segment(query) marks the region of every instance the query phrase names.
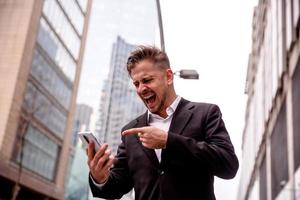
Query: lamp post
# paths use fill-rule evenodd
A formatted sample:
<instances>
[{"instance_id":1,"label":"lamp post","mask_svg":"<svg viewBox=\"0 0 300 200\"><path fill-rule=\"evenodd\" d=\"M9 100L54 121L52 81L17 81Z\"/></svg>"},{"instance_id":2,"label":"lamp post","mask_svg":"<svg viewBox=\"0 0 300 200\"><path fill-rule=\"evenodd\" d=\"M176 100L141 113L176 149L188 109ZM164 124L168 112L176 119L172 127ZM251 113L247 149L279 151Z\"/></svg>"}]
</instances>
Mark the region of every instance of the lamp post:
<instances>
[{"instance_id":1,"label":"lamp post","mask_svg":"<svg viewBox=\"0 0 300 200\"><path fill-rule=\"evenodd\" d=\"M199 75L197 71L192 69L183 69L185 70L181 70L174 72L174 75L176 75L180 77L180 78L187 79L199 79Z\"/></svg>"},{"instance_id":2,"label":"lamp post","mask_svg":"<svg viewBox=\"0 0 300 200\"><path fill-rule=\"evenodd\" d=\"M160 37L161 49L164 53L165 51L164 36L163 27L162 18L160 4L159 0L156 0L157 9L158 19L159 27Z\"/></svg>"},{"instance_id":3,"label":"lamp post","mask_svg":"<svg viewBox=\"0 0 300 200\"><path fill-rule=\"evenodd\" d=\"M156 0L157 11L158 17L159 28L160 36L161 49L164 53L165 52L165 48L164 35L163 26L161 10L160 4L160 0ZM182 70L175 72L174 71L174 75L176 75L180 77L180 78L187 79L199 79L199 75L197 71L196 70L184 69L186 70Z\"/></svg>"}]
</instances>

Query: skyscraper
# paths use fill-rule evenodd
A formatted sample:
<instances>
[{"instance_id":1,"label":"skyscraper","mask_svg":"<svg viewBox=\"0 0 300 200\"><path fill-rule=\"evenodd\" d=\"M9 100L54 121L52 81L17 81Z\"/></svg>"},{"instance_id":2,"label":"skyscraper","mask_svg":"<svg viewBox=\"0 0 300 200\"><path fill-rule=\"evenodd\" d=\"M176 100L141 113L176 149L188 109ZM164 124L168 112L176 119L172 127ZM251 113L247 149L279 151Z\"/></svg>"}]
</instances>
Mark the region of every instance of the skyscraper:
<instances>
[{"instance_id":1,"label":"skyscraper","mask_svg":"<svg viewBox=\"0 0 300 200\"><path fill-rule=\"evenodd\" d=\"M20 0L2 1L0 7L0 114L0 198L6 199L18 197L24 199L40 199L44 198L57 199L63 199L66 174L71 143L71 136L77 91L86 37L87 26L90 14L91 0L30 0L26 1Z\"/></svg>"},{"instance_id":2,"label":"skyscraper","mask_svg":"<svg viewBox=\"0 0 300 200\"><path fill-rule=\"evenodd\" d=\"M100 140L107 142L112 150L113 154L116 154L117 148L121 141L120 132L122 127L131 120L135 117L142 113L145 109L142 103L138 98L128 75L126 68L126 64L128 56L135 46L127 43L119 36L118 36L116 41L113 45L109 75L104 85L102 95L100 109L100 116L96 127L96 131L99 136Z\"/></svg>"},{"instance_id":3,"label":"skyscraper","mask_svg":"<svg viewBox=\"0 0 300 200\"><path fill-rule=\"evenodd\" d=\"M252 50L249 58L246 89L248 96L242 145L242 159L241 176L239 192L237 199L256 200L272 200L270 199L285 200L300 199L300 149L299 145L300 135L300 110L299 106L300 98L300 9L299 0L277 1L273 1L261 0L255 8L253 17Z\"/></svg>"}]
</instances>

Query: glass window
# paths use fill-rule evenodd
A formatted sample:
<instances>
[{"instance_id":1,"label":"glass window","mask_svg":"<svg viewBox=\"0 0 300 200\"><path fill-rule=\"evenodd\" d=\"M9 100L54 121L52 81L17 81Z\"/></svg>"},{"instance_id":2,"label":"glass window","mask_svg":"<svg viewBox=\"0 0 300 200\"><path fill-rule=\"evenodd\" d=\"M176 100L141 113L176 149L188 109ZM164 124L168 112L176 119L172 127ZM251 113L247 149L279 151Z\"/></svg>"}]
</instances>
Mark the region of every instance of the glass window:
<instances>
[{"instance_id":1,"label":"glass window","mask_svg":"<svg viewBox=\"0 0 300 200\"><path fill-rule=\"evenodd\" d=\"M47 23L43 18L41 18L40 25L40 27L37 40L39 45L46 51L49 56L56 64L62 71L71 82L73 82L75 77L76 68L76 64L72 57L71 56L67 51L65 48L57 38Z\"/></svg>"},{"instance_id":2,"label":"glass window","mask_svg":"<svg viewBox=\"0 0 300 200\"><path fill-rule=\"evenodd\" d=\"M32 126L30 126L25 134L25 137L23 149L20 150L23 151L22 166L48 179L53 181L55 177L56 163L57 163L59 148L58 144L57 144L39 130ZM18 162L22 161L19 154L18 158Z\"/></svg>"},{"instance_id":3,"label":"glass window","mask_svg":"<svg viewBox=\"0 0 300 200\"><path fill-rule=\"evenodd\" d=\"M80 6L84 13L85 11L86 13L87 4L87 0L77 0L77 2L78 2Z\"/></svg>"},{"instance_id":4,"label":"glass window","mask_svg":"<svg viewBox=\"0 0 300 200\"><path fill-rule=\"evenodd\" d=\"M58 1L52 0L45 0L43 10L43 12L55 31L60 37L71 52L75 59L76 59L77 61L79 52L80 44L80 39L73 28L60 7L57 2Z\"/></svg>"},{"instance_id":5,"label":"glass window","mask_svg":"<svg viewBox=\"0 0 300 200\"><path fill-rule=\"evenodd\" d=\"M31 69L31 74L48 90L50 94L52 94L68 111L70 102L71 94L71 84L67 85L48 62L43 57L36 49L34 53L32 68Z\"/></svg>"},{"instance_id":6,"label":"glass window","mask_svg":"<svg viewBox=\"0 0 300 200\"><path fill-rule=\"evenodd\" d=\"M294 72L294 74L292 80L292 95L293 115L293 127L294 141L293 139L294 145L294 165L296 171L299 168L300 164L300 147L299 143L300 139L300 111L299 107L300 97L300 63L299 63Z\"/></svg>"},{"instance_id":7,"label":"glass window","mask_svg":"<svg viewBox=\"0 0 300 200\"><path fill-rule=\"evenodd\" d=\"M276 120L271 137L271 163L272 195L272 199L275 199L284 186L282 183L287 183L288 181L288 162L287 157L288 159L287 146L287 135L286 112L286 102L284 101L282 105L279 113Z\"/></svg>"},{"instance_id":8,"label":"glass window","mask_svg":"<svg viewBox=\"0 0 300 200\"><path fill-rule=\"evenodd\" d=\"M83 30L84 20L84 16L82 12L80 10L79 6L76 2L76 0L59 0L59 2L62 6L66 12L72 23L76 29L79 34L81 35ZM86 6L86 2L82 2L82 4ZM85 6L84 13L86 8ZM49 0L47 1L51 1L53 0Z\"/></svg>"},{"instance_id":9,"label":"glass window","mask_svg":"<svg viewBox=\"0 0 300 200\"><path fill-rule=\"evenodd\" d=\"M55 135L62 139L64 135L64 133L66 122L66 115L64 114L52 104L50 102L31 82L28 82L27 89L25 96L24 103L24 107L27 111L28 112L33 114L36 119L37 119L53 132Z\"/></svg>"}]
</instances>

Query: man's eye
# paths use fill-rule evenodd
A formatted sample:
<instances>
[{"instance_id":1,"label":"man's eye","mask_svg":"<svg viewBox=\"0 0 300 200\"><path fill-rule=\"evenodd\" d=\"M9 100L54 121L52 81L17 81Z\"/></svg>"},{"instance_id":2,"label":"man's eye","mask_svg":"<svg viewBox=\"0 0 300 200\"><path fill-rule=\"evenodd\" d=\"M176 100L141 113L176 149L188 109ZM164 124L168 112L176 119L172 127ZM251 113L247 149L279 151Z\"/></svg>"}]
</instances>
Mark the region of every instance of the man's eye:
<instances>
[{"instance_id":1,"label":"man's eye","mask_svg":"<svg viewBox=\"0 0 300 200\"><path fill-rule=\"evenodd\" d=\"M144 83L149 83L152 79L146 79L145 78Z\"/></svg>"}]
</instances>

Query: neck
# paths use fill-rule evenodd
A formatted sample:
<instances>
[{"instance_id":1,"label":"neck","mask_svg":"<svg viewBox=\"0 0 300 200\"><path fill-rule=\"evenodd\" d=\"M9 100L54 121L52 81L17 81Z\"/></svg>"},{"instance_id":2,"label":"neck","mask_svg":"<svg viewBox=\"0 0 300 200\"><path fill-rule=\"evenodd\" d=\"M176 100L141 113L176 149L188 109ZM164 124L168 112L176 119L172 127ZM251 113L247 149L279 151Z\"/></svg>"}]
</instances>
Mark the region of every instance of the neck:
<instances>
[{"instance_id":1,"label":"neck","mask_svg":"<svg viewBox=\"0 0 300 200\"><path fill-rule=\"evenodd\" d=\"M175 100L177 97L176 93L175 92L168 98L170 99L166 101L166 108L165 109L169 107Z\"/></svg>"},{"instance_id":2,"label":"neck","mask_svg":"<svg viewBox=\"0 0 300 200\"><path fill-rule=\"evenodd\" d=\"M176 91L172 92L166 100L164 107L160 113L158 113L158 115L164 118L166 118L168 116L166 110L175 100L177 97L176 93L174 92Z\"/></svg>"}]
</instances>

